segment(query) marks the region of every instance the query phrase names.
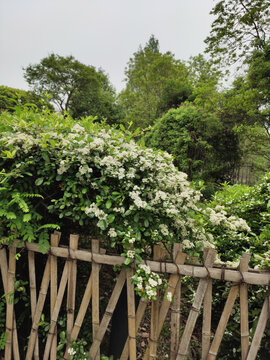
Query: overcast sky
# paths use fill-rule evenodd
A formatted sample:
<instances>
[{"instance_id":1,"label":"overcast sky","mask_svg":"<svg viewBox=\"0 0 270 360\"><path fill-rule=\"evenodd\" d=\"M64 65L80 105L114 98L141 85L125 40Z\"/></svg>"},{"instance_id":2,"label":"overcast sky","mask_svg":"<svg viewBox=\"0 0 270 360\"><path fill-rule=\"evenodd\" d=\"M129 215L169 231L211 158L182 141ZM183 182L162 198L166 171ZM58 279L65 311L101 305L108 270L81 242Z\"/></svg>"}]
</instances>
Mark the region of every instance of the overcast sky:
<instances>
[{"instance_id":1,"label":"overcast sky","mask_svg":"<svg viewBox=\"0 0 270 360\"><path fill-rule=\"evenodd\" d=\"M213 20L209 13L215 2L214 0L0 0L0 84L22 89L28 89L27 83L24 81L22 68L30 64L35 64L52 52L64 56L73 55L76 59L85 64L103 68L118 91L124 87L124 69L129 59L138 48L140 44L144 46L152 34L159 40L161 52L172 51L177 59L185 60L203 51L205 47L204 40L209 33L211 24Z\"/></svg>"}]
</instances>

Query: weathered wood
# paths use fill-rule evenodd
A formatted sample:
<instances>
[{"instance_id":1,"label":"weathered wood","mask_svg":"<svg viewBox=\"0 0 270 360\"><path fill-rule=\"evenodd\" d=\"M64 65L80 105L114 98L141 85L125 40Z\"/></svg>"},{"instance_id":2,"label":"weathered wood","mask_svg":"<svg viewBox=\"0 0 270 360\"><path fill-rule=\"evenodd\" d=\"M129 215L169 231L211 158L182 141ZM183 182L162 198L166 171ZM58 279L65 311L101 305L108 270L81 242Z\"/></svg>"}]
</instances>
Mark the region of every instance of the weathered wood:
<instances>
[{"instance_id":1,"label":"weathered wood","mask_svg":"<svg viewBox=\"0 0 270 360\"><path fill-rule=\"evenodd\" d=\"M96 355L98 352L100 345L108 326L117 303L119 297L125 282L126 278L126 276L125 269L122 269L117 279L117 281L109 301L104 314L96 335L96 337L89 351L89 354L91 359L95 359Z\"/></svg>"},{"instance_id":2,"label":"weathered wood","mask_svg":"<svg viewBox=\"0 0 270 360\"><path fill-rule=\"evenodd\" d=\"M27 351L26 355L25 360L31 360L33 355L35 345L36 341L37 333L40 320L46 297L50 280L50 256L49 256L46 263L40 289L37 303L34 317L32 320L32 326L29 339ZM60 239L58 236L58 243Z\"/></svg>"},{"instance_id":3,"label":"weathered wood","mask_svg":"<svg viewBox=\"0 0 270 360\"><path fill-rule=\"evenodd\" d=\"M74 322L75 302L76 290L77 268L77 260L75 259L68 259L68 278L67 301L67 329L66 334L68 342L69 341ZM79 236L77 235L70 235L69 245L69 249L73 251L77 251Z\"/></svg>"},{"instance_id":4,"label":"weathered wood","mask_svg":"<svg viewBox=\"0 0 270 360\"><path fill-rule=\"evenodd\" d=\"M31 314L32 320L34 317L36 307L37 299L36 279L35 258L35 253L31 251L28 251L28 258L29 278L30 294ZM36 339L34 353L34 358L35 360L39 360L39 347L38 336Z\"/></svg>"},{"instance_id":5,"label":"weathered wood","mask_svg":"<svg viewBox=\"0 0 270 360\"><path fill-rule=\"evenodd\" d=\"M1 247L0 252L0 265L4 290L4 293L7 294L8 292L7 286L8 274L8 267L7 262L6 249ZM14 312L13 319L13 354L14 360L19 360L20 358L18 341L18 337L16 325L16 319L15 314Z\"/></svg>"},{"instance_id":6,"label":"weathered wood","mask_svg":"<svg viewBox=\"0 0 270 360\"><path fill-rule=\"evenodd\" d=\"M157 348L158 333L159 315L159 295L157 290L157 300L152 300L151 305L151 325L150 329L149 350L149 359L151 360L156 358ZM153 254L153 260L158 261L162 261L164 257L165 258L166 254L159 245L154 245Z\"/></svg>"},{"instance_id":7,"label":"weathered wood","mask_svg":"<svg viewBox=\"0 0 270 360\"><path fill-rule=\"evenodd\" d=\"M136 334L138 330L144 314L147 306L148 301L144 298L141 298L139 304L138 309L137 307L135 322L136 320ZM128 359L129 349L128 347L129 343L128 338L127 340L121 355L120 360L126 360Z\"/></svg>"},{"instance_id":8,"label":"weathered wood","mask_svg":"<svg viewBox=\"0 0 270 360\"><path fill-rule=\"evenodd\" d=\"M134 286L131 281L131 277L134 275L134 271L131 267L126 273L127 293L127 300L128 322L128 326L129 348L129 359L132 360L136 360L136 334L135 305L135 299Z\"/></svg>"},{"instance_id":9,"label":"weathered wood","mask_svg":"<svg viewBox=\"0 0 270 360\"><path fill-rule=\"evenodd\" d=\"M97 334L100 322L99 313L99 271L100 267L94 260L92 263L92 325L93 341L95 341ZM99 252L99 241L94 239L92 241L92 254L98 254ZM100 350L99 348L95 356L95 359L98 360L100 359Z\"/></svg>"},{"instance_id":10,"label":"weathered wood","mask_svg":"<svg viewBox=\"0 0 270 360\"><path fill-rule=\"evenodd\" d=\"M14 320L13 322L14 316L14 281L16 269L16 246L9 246L9 259L8 270L7 285L6 308L6 331L7 335L5 347L5 360L12 360L12 350L13 330Z\"/></svg>"},{"instance_id":11,"label":"weathered wood","mask_svg":"<svg viewBox=\"0 0 270 360\"><path fill-rule=\"evenodd\" d=\"M246 360L255 360L259 349L260 345L265 329L268 320L270 316L269 309L269 305L270 297L268 293L267 295L262 308L254 335L251 344Z\"/></svg>"},{"instance_id":12,"label":"weathered wood","mask_svg":"<svg viewBox=\"0 0 270 360\"><path fill-rule=\"evenodd\" d=\"M51 279L50 292L50 315L52 319L52 317L56 301L57 295L57 257L52 255L50 261L51 261L50 272ZM50 354L50 360L56 360L57 354L57 349L56 351L57 345L57 327L56 327L52 342ZM58 235L55 234L51 236L51 246L57 246L58 244Z\"/></svg>"},{"instance_id":13,"label":"weathered wood","mask_svg":"<svg viewBox=\"0 0 270 360\"><path fill-rule=\"evenodd\" d=\"M240 296L240 317L241 339L241 354L242 360L246 360L248 352L249 346L249 334L248 311L248 285L244 283L243 282L240 286L239 290ZM251 255L247 253L244 253L240 261L239 270L242 272L247 272L248 270L248 265L250 258Z\"/></svg>"},{"instance_id":14,"label":"weathered wood","mask_svg":"<svg viewBox=\"0 0 270 360\"><path fill-rule=\"evenodd\" d=\"M209 283L209 278L206 277L205 279L200 279L198 287L194 299L192 307L190 311L186 325L184 331L179 347L178 352L176 359L179 360L184 360L187 355L190 341L193 332L199 313L203 299ZM209 268L208 272L209 271L215 260L217 252L213 249L209 249L204 265Z\"/></svg>"},{"instance_id":15,"label":"weathered wood","mask_svg":"<svg viewBox=\"0 0 270 360\"><path fill-rule=\"evenodd\" d=\"M219 323L213 340L208 353L207 360L212 360L216 359L221 342L232 310L234 304L239 291L239 287L237 284L233 284L231 288L222 314Z\"/></svg>"},{"instance_id":16,"label":"weathered wood","mask_svg":"<svg viewBox=\"0 0 270 360\"><path fill-rule=\"evenodd\" d=\"M209 274L203 266L197 265L183 265L178 267L174 264L169 262L161 262L163 263L147 260L143 260L142 264L148 265L153 272L161 272L173 274L179 273L180 275L200 278L204 278L209 275L211 279L221 280L223 274L223 281L237 282L241 282L242 278L240 272L236 269L232 269L228 268L222 269L219 267L215 267L209 268ZM92 261L92 253L87 250L82 250L70 251L66 248L62 247L52 247L49 252L53 255L65 258L70 257L70 258L90 262ZM262 285L267 286L270 282L270 272L257 270L249 270L249 272L243 272L242 274L245 283L253 285ZM95 254L94 257L95 262L99 264L114 265L122 265L125 260L122 256L118 256ZM25 247L29 250L37 252L41 252L38 248L38 244L30 243L25 245Z\"/></svg>"},{"instance_id":17,"label":"weathered wood","mask_svg":"<svg viewBox=\"0 0 270 360\"><path fill-rule=\"evenodd\" d=\"M181 295L181 276L178 276L178 281L175 289L173 302L171 305L171 333L170 354L170 359L172 360L176 360L177 350L179 346L180 328L180 317ZM173 252L174 262L176 262L176 257L178 253L178 252L182 252L183 248L182 244L175 243L174 245Z\"/></svg>"},{"instance_id":18,"label":"weathered wood","mask_svg":"<svg viewBox=\"0 0 270 360\"><path fill-rule=\"evenodd\" d=\"M176 274L174 274L170 276L168 283L168 287L166 291L160 308L159 319L157 334L157 341L159 337L165 320L169 309L171 304L171 303L167 298L169 292L173 298L177 284L179 281L179 276ZM181 252L179 252L176 256L175 263L178 264L184 263L185 260L187 255ZM149 349L150 351L149 346L148 346L144 355L144 360L148 359L150 354Z\"/></svg>"},{"instance_id":19,"label":"weathered wood","mask_svg":"<svg viewBox=\"0 0 270 360\"><path fill-rule=\"evenodd\" d=\"M203 315L202 336L202 360L206 360L207 359L207 355L210 347L211 333L211 327L212 305L212 281L210 278L207 288L203 302ZM204 249L204 261L205 261L209 248L205 248L207 249Z\"/></svg>"},{"instance_id":20,"label":"weathered wood","mask_svg":"<svg viewBox=\"0 0 270 360\"><path fill-rule=\"evenodd\" d=\"M74 325L71 334L70 338L72 341L76 341L83 321L90 302L92 294L92 273L91 271L89 278L83 297ZM67 343L67 345L64 357L65 360L70 358L70 356L68 352L69 347L69 343ZM101 248L99 253L103 254L107 251L106 250Z\"/></svg>"},{"instance_id":21,"label":"weathered wood","mask_svg":"<svg viewBox=\"0 0 270 360\"><path fill-rule=\"evenodd\" d=\"M51 346L56 332L56 327L57 321L64 295L68 279L68 265L67 261L66 261L62 274L60 282L57 296L53 312L51 316L49 332L48 332L44 353L43 360L47 360L49 359Z\"/></svg>"}]
</instances>

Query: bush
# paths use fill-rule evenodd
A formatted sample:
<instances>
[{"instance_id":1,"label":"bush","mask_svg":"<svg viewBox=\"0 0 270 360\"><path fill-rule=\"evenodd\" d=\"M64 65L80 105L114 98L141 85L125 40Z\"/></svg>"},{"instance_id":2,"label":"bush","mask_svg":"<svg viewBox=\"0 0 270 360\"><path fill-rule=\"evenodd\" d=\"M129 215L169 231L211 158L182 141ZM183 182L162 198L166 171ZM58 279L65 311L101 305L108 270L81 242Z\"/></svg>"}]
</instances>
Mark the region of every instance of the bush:
<instances>
[{"instance_id":1,"label":"bush","mask_svg":"<svg viewBox=\"0 0 270 360\"><path fill-rule=\"evenodd\" d=\"M186 172L191 180L199 179L209 182L223 181L230 176L234 168L240 159L239 153L237 136L231 131L223 126L221 121L213 114L207 113L203 110L191 104L185 104L176 109L171 109L168 113L158 120L153 128L145 137L145 143L149 146L167 151L173 155L174 159L174 164L182 171Z\"/></svg>"},{"instance_id":2,"label":"bush","mask_svg":"<svg viewBox=\"0 0 270 360\"><path fill-rule=\"evenodd\" d=\"M25 241L39 241L40 247L44 252L49 245L47 229L59 227L69 232L90 235L101 236L109 247L119 246L126 259L124 264L128 265L134 258L140 261L142 254L146 255L153 244L162 242L171 254L173 242L181 242L188 251L196 253L204 246L209 246L213 237L210 232L217 227L213 213L220 217L213 209L211 215L200 212L200 193L191 188L187 180L187 175L179 171L173 164L171 156L167 153L138 146L132 139L132 134L128 135L106 125L97 123L90 117L81 120L77 124L70 116L64 117L59 114L41 113L17 109L14 114L3 113L1 117L0 130L0 139L2 187L0 193L0 202L1 236L6 236L11 242L15 237ZM222 215L218 226L233 239L238 237L239 231L248 230L245 223Z\"/></svg>"}]
</instances>

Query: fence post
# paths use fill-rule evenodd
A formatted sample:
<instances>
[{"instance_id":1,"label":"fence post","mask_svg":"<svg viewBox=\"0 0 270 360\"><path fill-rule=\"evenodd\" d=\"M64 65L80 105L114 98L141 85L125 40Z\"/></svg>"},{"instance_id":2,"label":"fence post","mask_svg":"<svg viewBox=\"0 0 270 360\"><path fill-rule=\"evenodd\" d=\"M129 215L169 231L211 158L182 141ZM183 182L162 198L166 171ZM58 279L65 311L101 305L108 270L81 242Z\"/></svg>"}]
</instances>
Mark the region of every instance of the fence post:
<instances>
[{"instance_id":1,"label":"fence post","mask_svg":"<svg viewBox=\"0 0 270 360\"><path fill-rule=\"evenodd\" d=\"M93 343L96 339L99 326L99 273L99 264L97 264L94 260L94 254L98 254L99 252L99 241L95 239L92 239L92 256L93 254L92 261L92 325L93 339ZM95 359L98 360L100 359L100 350L99 348L96 354Z\"/></svg>"},{"instance_id":2,"label":"fence post","mask_svg":"<svg viewBox=\"0 0 270 360\"><path fill-rule=\"evenodd\" d=\"M240 316L241 338L241 352L242 360L246 360L248 352L249 344L249 335L248 312L248 288L247 284L241 282L239 291L240 293ZM247 253L244 253L240 261L239 269L241 273L243 272L247 272L248 270L248 265L250 258L251 255Z\"/></svg>"},{"instance_id":3,"label":"fence post","mask_svg":"<svg viewBox=\"0 0 270 360\"><path fill-rule=\"evenodd\" d=\"M51 279L50 296L50 317L52 318L57 296L57 257L52 255L51 258L50 275ZM56 360L57 352L56 347L57 349L57 327L56 325L55 332L52 342L50 354L50 359L52 360ZM51 238L51 247L57 247L58 243L58 236L56 235L52 235Z\"/></svg>"},{"instance_id":4,"label":"fence post","mask_svg":"<svg viewBox=\"0 0 270 360\"><path fill-rule=\"evenodd\" d=\"M6 330L7 336L5 350L5 360L11 360L12 358L12 349L13 331L13 327L14 305L14 282L16 267L16 247L14 246L10 246L9 249L9 259L8 272L7 285L6 308Z\"/></svg>"}]
</instances>

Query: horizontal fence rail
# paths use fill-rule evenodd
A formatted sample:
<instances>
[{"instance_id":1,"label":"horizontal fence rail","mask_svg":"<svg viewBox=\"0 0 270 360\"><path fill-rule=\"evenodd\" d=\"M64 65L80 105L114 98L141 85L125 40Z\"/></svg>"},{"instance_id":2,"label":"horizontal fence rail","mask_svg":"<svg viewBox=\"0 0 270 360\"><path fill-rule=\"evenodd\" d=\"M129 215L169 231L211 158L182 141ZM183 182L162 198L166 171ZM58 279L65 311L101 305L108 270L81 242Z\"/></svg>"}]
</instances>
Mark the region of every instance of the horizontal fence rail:
<instances>
[{"instance_id":1,"label":"horizontal fence rail","mask_svg":"<svg viewBox=\"0 0 270 360\"><path fill-rule=\"evenodd\" d=\"M57 359L57 323L60 311L65 302L67 318L66 330L67 342L63 359L70 359L70 343L77 340L90 303L92 307L92 344L89 344L89 359L100 359L100 349L124 285L127 285L128 335L120 359L136 360L136 335L144 317L149 301L143 297L136 308L134 286L129 278L134 274L134 263L129 269L123 268L118 275L103 315L100 310L100 272L102 265L122 265L125 260L120 256L107 254L100 246L98 240L92 239L92 251L78 249L79 235L70 235L69 247L59 246L61 233L55 232L51 237L51 248L43 255L47 258L39 289L37 287L36 273L37 267L35 254L40 252L37 244L14 242L10 247L4 246L0 249L0 263L3 291L6 295L6 331L5 360L19 360L23 351L19 345L14 303L11 298L14 291L14 283L16 275L16 265L15 256L18 248L24 248L28 253L29 287L32 322L25 359ZM270 286L270 272L251 269L248 266L250 254L243 254L238 270L215 266L216 251L210 248L204 249L204 259L202 265L185 264L186 256L180 244L174 244L174 262L164 261L165 251L158 246L154 246L154 260L143 260L143 264L148 265L153 272L166 273L168 277L168 288L164 295L151 302L151 319L149 340L142 359L158 359L157 346L164 323L170 315L170 360L183 360L189 358L189 349L192 336L200 313L202 313L201 347L203 360L211 360L217 358L220 345L236 300L240 295L240 319L241 359L251 360L256 358L269 316L270 305L270 296L268 291L251 342L248 315L248 285ZM232 283L215 332L212 331L212 296L213 280ZM183 297L181 281L184 276L198 278L198 283L184 329L180 337L181 306ZM76 304L76 291L78 285L77 266L78 260L92 263L90 275L80 304ZM48 332L43 353L41 355L38 333L46 298L49 298L50 319ZM58 269L58 261L61 257L64 263L61 274ZM167 296L168 292L174 299L172 304Z\"/></svg>"}]
</instances>

